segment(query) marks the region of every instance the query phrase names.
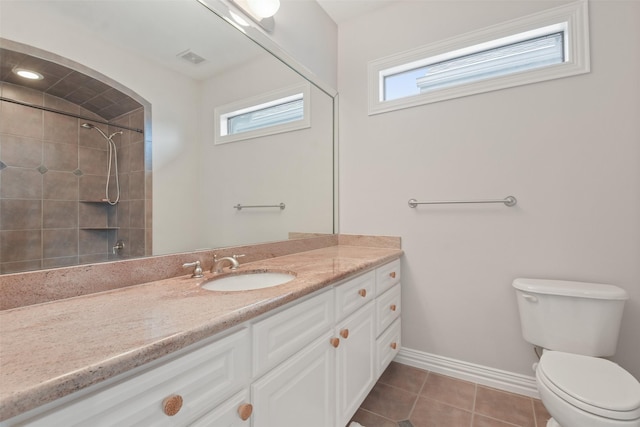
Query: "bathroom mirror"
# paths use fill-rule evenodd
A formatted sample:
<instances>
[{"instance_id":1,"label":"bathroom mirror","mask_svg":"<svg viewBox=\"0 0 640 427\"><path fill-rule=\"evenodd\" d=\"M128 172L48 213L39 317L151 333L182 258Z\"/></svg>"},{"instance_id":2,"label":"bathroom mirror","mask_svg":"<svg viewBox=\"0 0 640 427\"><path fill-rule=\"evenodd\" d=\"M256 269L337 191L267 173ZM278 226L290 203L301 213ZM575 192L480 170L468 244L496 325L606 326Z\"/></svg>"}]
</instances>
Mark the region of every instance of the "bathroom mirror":
<instances>
[{"instance_id":1,"label":"bathroom mirror","mask_svg":"<svg viewBox=\"0 0 640 427\"><path fill-rule=\"evenodd\" d=\"M52 99L51 94L20 86L3 72L0 132L0 273L6 273L118 259L129 256L156 255L288 239L291 235L334 232L334 93L260 46L251 38L196 0L136 1L29 0L0 2L0 63L10 56L6 52L13 49L83 73L137 102L130 117L90 116L91 112L57 118L60 114L6 101L13 97L26 104L53 105L55 111L67 110L68 100ZM214 110L221 106L256 100L287 88L308 86L310 128L250 137L225 144L215 144ZM113 134L121 169L130 168L128 177L120 181L122 200L114 206L103 203L104 189L83 198L83 182L91 181L88 167L107 169L108 138ZM75 124L63 138L49 127L56 121ZM48 196L51 188L68 190L77 185L75 199L67 195ZM42 255L39 259L17 253L20 245ZM75 144L85 147L84 152L54 151ZM25 111L23 124L17 126L18 110ZM87 125L87 117L104 135ZM66 180L51 181L56 173ZM89 90L85 87L73 89L78 93ZM113 195L114 179L108 186ZM93 187L103 188L102 180ZM15 163L16 152L21 162Z\"/></svg>"}]
</instances>

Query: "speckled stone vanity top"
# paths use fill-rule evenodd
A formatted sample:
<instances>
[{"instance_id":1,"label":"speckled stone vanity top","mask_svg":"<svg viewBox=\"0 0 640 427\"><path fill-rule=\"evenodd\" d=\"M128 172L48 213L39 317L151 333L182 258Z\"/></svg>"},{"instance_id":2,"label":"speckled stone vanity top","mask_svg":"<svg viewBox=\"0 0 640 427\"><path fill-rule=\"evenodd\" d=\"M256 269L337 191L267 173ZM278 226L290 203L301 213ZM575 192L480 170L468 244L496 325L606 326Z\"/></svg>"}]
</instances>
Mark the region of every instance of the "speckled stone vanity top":
<instances>
[{"instance_id":1,"label":"speckled stone vanity top","mask_svg":"<svg viewBox=\"0 0 640 427\"><path fill-rule=\"evenodd\" d=\"M214 275L207 272L204 279L194 279L188 275L92 294L7 310L0 312L0 420L6 419L142 365L220 332L329 285L398 258L403 254L400 249L378 248L338 245L247 263L241 266L239 271L261 269L295 272L297 276L292 282L270 288L239 292L219 292L203 290L198 285Z\"/></svg>"}]
</instances>

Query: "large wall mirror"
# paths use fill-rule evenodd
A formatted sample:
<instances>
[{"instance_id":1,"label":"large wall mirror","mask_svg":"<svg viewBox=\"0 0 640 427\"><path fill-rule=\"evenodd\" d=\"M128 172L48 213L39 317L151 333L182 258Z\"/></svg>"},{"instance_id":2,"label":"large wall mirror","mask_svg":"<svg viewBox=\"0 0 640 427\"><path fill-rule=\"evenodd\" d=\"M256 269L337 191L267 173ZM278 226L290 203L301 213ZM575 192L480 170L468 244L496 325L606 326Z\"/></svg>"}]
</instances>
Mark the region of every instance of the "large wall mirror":
<instances>
[{"instance_id":1,"label":"large wall mirror","mask_svg":"<svg viewBox=\"0 0 640 427\"><path fill-rule=\"evenodd\" d=\"M123 1L34 0L0 1L0 274L128 258L281 240L308 233L334 233L334 92L296 71L300 67L274 55L208 7L195 0ZM311 125L277 132L251 132L228 143L216 143L215 110L223 106L248 105L292 89L304 87L304 113ZM29 82L16 75L17 69L34 68L44 78Z\"/></svg>"}]
</instances>

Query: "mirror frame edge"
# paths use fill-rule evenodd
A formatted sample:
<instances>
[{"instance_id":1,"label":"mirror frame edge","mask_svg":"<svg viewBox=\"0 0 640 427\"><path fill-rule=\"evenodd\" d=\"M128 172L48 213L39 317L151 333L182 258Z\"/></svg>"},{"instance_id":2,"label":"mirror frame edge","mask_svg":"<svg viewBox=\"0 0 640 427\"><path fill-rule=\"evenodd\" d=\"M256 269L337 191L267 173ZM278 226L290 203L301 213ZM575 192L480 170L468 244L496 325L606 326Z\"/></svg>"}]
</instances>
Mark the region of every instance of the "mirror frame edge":
<instances>
[{"instance_id":1,"label":"mirror frame edge","mask_svg":"<svg viewBox=\"0 0 640 427\"><path fill-rule=\"evenodd\" d=\"M337 90L326 83L322 79L294 57L288 53L276 42L249 19L246 27L242 27L234 21L230 13L231 7L222 0L195 0L217 15L253 41L303 77L335 100L337 94ZM239 9L235 9L240 13L243 12Z\"/></svg>"}]
</instances>

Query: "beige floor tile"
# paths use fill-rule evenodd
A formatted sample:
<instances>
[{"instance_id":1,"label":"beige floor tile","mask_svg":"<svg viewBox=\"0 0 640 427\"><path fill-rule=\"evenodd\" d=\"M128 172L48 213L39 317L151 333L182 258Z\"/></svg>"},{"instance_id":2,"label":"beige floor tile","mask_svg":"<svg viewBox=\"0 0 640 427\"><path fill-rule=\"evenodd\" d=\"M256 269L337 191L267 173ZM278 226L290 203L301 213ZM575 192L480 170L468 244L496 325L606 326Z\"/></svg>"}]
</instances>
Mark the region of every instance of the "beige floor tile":
<instances>
[{"instance_id":1,"label":"beige floor tile","mask_svg":"<svg viewBox=\"0 0 640 427\"><path fill-rule=\"evenodd\" d=\"M546 423L551 417L551 416L546 409L540 400L536 399L533 399L534 412L536 420L536 427L546 427Z\"/></svg>"},{"instance_id":2,"label":"beige floor tile","mask_svg":"<svg viewBox=\"0 0 640 427\"><path fill-rule=\"evenodd\" d=\"M476 386L474 383L469 382L437 374L431 372L428 376L421 392L421 396L425 397L469 411L473 411Z\"/></svg>"},{"instance_id":3,"label":"beige floor tile","mask_svg":"<svg viewBox=\"0 0 640 427\"><path fill-rule=\"evenodd\" d=\"M384 418L378 415L363 409L359 409L351 420L357 422L362 425L366 427L398 427L397 423Z\"/></svg>"},{"instance_id":4,"label":"beige floor tile","mask_svg":"<svg viewBox=\"0 0 640 427\"><path fill-rule=\"evenodd\" d=\"M472 418L471 412L457 408L429 399L420 396L411 415L410 420L414 427L470 427Z\"/></svg>"},{"instance_id":5,"label":"beige floor tile","mask_svg":"<svg viewBox=\"0 0 640 427\"><path fill-rule=\"evenodd\" d=\"M514 427L514 425L477 414L474 414L473 418L472 427Z\"/></svg>"},{"instance_id":6,"label":"beige floor tile","mask_svg":"<svg viewBox=\"0 0 640 427\"><path fill-rule=\"evenodd\" d=\"M408 419L418 395L383 383L377 383L374 387L361 406L361 408L395 421L399 421Z\"/></svg>"},{"instance_id":7,"label":"beige floor tile","mask_svg":"<svg viewBox=\"0 0 640 427\"><path fill-rule=\"evenodd\" d=\"M536 427L533 410L533 403L531 398L480 386L478 386L476 395L475 412L495 419L504 421L522 427Z\"/></svg>"},{"instance_id":8,"label":"beige floor tile","mask_svg":"<svg viewBox=\"0 0 640 427\"><path fill-rule=\"evenodd\" d=\"M380 377L379 382L387 384L416 394L420 392L420 391L429 372L396 362L392 362Z\"/></svg>"}]
</instances>

